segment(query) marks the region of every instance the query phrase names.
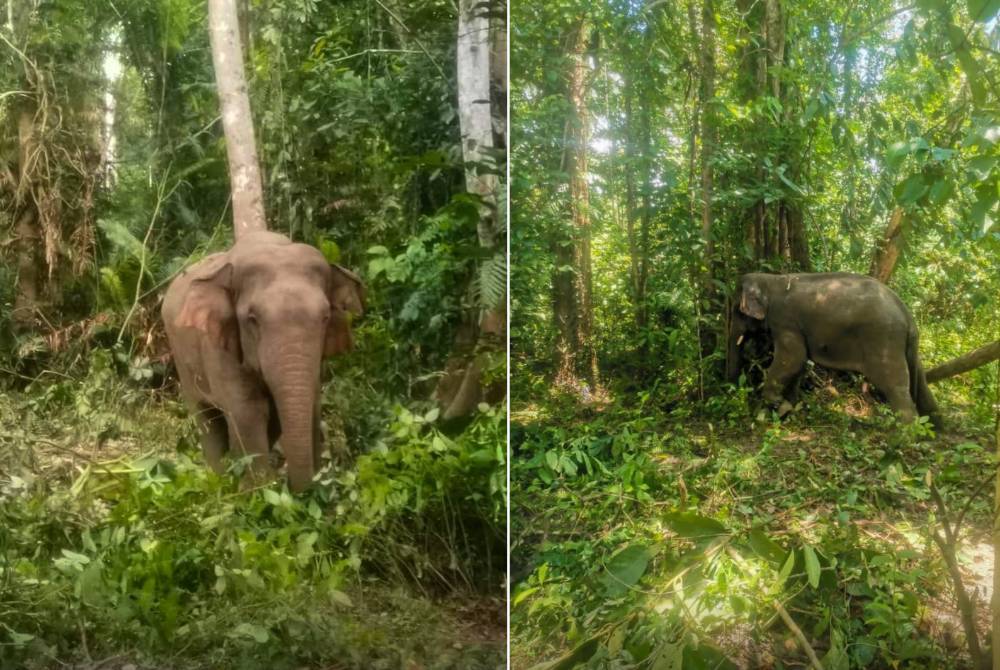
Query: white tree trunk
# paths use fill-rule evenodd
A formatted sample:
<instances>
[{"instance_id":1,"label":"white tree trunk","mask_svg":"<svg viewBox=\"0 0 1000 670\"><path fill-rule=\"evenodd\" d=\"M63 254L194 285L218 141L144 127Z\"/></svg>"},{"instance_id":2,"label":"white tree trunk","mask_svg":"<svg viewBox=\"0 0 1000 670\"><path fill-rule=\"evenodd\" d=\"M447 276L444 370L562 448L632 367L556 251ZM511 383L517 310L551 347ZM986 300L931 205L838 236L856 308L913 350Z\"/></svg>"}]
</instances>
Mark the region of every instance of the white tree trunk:
<instances>
[{"instance_id":1,"label":"white tree trunk","mask_svg":"<svg viewBox=\"0 0 1000 670\"><path fill-rule=\"evenodd\" d=\"M264 209L262 181L257 154L240 37L236 0L208 0L208 13L210 42L226 142L231 182L234 234L237 239L247 232L267 229Z\"/></svg>"},{"instance_id":2,"label":"white tree trunk","mask_svg":"<svg viewBox=\"0 0 1000 670\"><path fill-rule=\"evenodd\" d=\"M459 0L457 59L458 108L467 191L480 196L489 210L481 213L478 229L479 240L482 246L492 248L496 242L493 221L497 201L498 179L495 174L481 172L482 164L494 164L488 150L493 148L490 85L491 72L490 23L487 4L479 0Z\"/></svg>"}]
</instances>

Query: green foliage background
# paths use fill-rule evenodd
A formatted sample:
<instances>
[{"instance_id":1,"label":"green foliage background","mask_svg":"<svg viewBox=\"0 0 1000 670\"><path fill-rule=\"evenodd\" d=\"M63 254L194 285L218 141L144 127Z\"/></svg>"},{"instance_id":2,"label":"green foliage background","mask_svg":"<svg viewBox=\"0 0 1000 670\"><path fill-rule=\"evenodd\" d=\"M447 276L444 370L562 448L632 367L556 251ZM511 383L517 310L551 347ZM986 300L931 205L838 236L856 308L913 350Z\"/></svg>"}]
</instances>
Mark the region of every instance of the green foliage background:
<instances>
[{"instance_id":1,"label":"green foliage background","mask_svg":"<svg viewBox=\"0 0 1000 670\"><path fill-rule=\"evenodd\" d=\"M191 422L177 400L158 316L158 296L180 268L231 243L228 174L203 2L183 0L60 3L18 3L13 27L0 27L0 168L17 172L19 112L30 102L37 111L35 141L47 167L34 180L61 202L50 233L54 256L45 259L41 315L34 328L19 327L10 317L16 294L16 196L0 188L0 456L0 667L40 667L113 657L150 667L463 667L496 667L502 657L505 488L505 405L483 406L470 421L444 423L429 399L462 320L503 298L505 280L477 244L478 203L465 194L456 105L456 7L436 0L421 3L260 0L239 3L245 20L248 76L270 228L320 247L329 259L357 270L368 286L368 313L355 330L355 352L327 363L323 405L329 440L351 456L329 465L315 491L293 499L280 484L241 494L232 475L218 478L205 470ZM111 128L116 148L113 164L94 178L96 138ZM109 77L104 67L112 55L121 63L120 77ZM502 358L488 374L505 375Z\"/></svg>"},{"instance_id":2,"label":"green foliage background","mask_svg":"<svg viewBox=\"0 0 1000 670\"><path fill-rule=\"evenodd\" d=\"M954 586L932 535L965 510L957 558L968 587L988 588L992 515L989 501L998 396L996 363L932 386L949 426L942 435L895 424L855 379L807 369L796 412L780 421L759 401L760 361L735 385L721 381L725 340L703 351L701 335L724 330L724 310L703 300L701 165L703 104L710 104L717 122L712 203L714 287L725 297L743 272L794 270L788 258L755 258L746 225L755 203L793 203L803 214L813 270L868 273L874 251L896 206L905 212L904 251L889 284L914 312L921 334L921 358L928 368L998 339L1000 234L995 222L1000 174L997 170L997 3L932 0L917 2L580 2L566 1L512 6L512 457L512 632L514 668L607 668L808 667L805 649L777 611L783 606L825 668L972 667L957 614ZM591 27L585 57L591 137L587 150L595 341L603 389L554 386L557 328L552 304L559 246L579 238L572 226L567 152L572 34L582 20ZM786 55L767 75L781 82L782 96L754 90L746 71L749 56L766 48L756 23L765 6L780 6ZM705 11L716 26L714 99L700 101ZM638 303L629 269L638 256L650 267L645 302ZM648 216L648 243L635 251L629 245L628 221ZM986 640L988 600L978 599L979 640ZM649 150L643 153L642 127L650 127ZM933 500L932 487L942 494L945 515ZM629 212L628 174L637 193Z\"/></svg>"}]
</instances>

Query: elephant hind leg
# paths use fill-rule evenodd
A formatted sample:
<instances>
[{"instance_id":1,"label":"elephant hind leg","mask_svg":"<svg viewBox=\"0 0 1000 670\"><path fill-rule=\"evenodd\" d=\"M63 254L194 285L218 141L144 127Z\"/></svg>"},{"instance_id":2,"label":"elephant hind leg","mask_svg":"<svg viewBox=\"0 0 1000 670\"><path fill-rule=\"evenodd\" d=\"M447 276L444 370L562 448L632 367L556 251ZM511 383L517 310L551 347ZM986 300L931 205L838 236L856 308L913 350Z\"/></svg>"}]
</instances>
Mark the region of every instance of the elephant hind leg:
<instances>
[{"instance_id":1,"label":"elephant hind leg","mask_svg":"<svg viewBox=\"0 0 1000 670\"><path fill-rule=\"evenodd\" d=\"M200 435L200 441L206 462L217 474L222 474L225 470L222 460L224 455L228 449L228 433L227 424L224 416L218 409L205 405L199 405L196 410L196 419L198 423Z\"/></svg>"},{"instance_id":2,"label":"elephant hind leg","mask_svg":"<svg viewBox=\"0 0 1000 670\"><path fill-rule=\"evenodd\" d=\"M887 369L885 365L865 373L868 378L885 396L890 406L900 417L904 421L908 423L914 421L917 417L916 405L911 395L909 375L905 360L901 360L898 365Z\"/></svg>"},{"instance_id":3,"label":"elephant hind leg","mask_svg":"<svg viewBox=\"0 0 1000 670\"><path fill-rule=\"evenodd\" d=\"M772 363L766 372L763 390L764 401L775 406L783 401L785 392L790 385L799 378L807 359L807 348L802 334L791 332L776 333L774 356Z\"/></svg>"}]
</instances>

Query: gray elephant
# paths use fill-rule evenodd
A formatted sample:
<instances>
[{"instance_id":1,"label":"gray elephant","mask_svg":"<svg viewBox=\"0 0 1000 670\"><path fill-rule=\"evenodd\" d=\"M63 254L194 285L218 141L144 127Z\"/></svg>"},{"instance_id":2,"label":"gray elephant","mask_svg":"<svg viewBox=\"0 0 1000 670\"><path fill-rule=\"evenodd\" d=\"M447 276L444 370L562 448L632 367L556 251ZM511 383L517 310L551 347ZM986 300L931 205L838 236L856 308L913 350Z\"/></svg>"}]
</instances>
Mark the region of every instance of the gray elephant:
<instances>
[{"instance_id":1,"label":"gray elephant","mask_svg":"<svg viewBox=\"0 0 1000 670\"><path fill-rule=\"evenodd\" d=\"M222 456L230 449L253 456L247 481L271 478L269 453L280 435L290 487L295 492L308 487L319 464L321 444L319 391L321 358L352 349L351 319L364 313L365 288L357 275L342 267L330 264L317 249L272 232L253 232L242 237L226 252L209 255L172 281L163 299L162 316L185 400L198 419L205 459L216 472L224 471Z\"/></svg>"},{"instance_id":2,"label":"gray elephant","mask_svg":"<svg viewBox=\"0 0 1000 670\"><path fill-rule=\"evenodd\" d=\"M764 328L774 341L774 358L765 375L763 394L765 401L774 405L780 404L782 413L791 407L784 398L785 391L799 376L807 359L827 368L861 373L885 395L892 408L906 421L912 421L918 414L930 417L935 426L941 427L941 419L918 356L918 333L911 312L888 287L873 278L849 273L828 273L776 274L751 273L743 276L731 310L728 333L727 376L735 382L742 367L741 347L745 337Z\"/></svg>"}]
</instances>

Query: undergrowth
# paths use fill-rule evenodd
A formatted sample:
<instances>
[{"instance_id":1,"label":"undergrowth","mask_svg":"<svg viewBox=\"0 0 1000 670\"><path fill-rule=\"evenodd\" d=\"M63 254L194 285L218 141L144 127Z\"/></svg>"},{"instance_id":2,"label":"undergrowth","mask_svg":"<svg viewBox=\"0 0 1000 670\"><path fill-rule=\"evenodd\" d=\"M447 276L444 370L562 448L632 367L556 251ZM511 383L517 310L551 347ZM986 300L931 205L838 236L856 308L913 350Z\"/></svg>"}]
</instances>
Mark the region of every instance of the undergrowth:
<instances>
[{"instance_id":1,"label":"undergrowth","mask_svg":"<svg viewBox=\"0 0 1000 670\"><path fill-rule=\"evenodd\" d=\"M237 476L244 463L234 460L229 475L217 476L203 464L191 422L177 402L122 381L122 363L106 352L94 352L86 378L39 381L0 399L0 668L43 668L120 658L150 668L254 668L357 667L495 668L503 663L502 621L505 409L485 406L465 427L444 427L426 406L393 406L380 434L345 417L347 433L372 438L347 464L328 463L310 492L292 496L281 481L249 492L240 490Z\"/></svg>"},{"instance_id":2,"label":"undergrowth","mask_svg":"<svg viewBox=\"0 0 1000 670\"><path fill-rule=\"evenodd\" d=\"M978 601L980 640L989 628L987 591L992 570L990 504L993 426L982 421L983 411L949 413L949 429L937 437L926 423L900 425L854 385L832 384L806 392L796 412L782 420L755 405L754 396L741 386L699 401L668 402L649 393L616 393L614 388L606 405L544 389L544 380L529 378L515 397L536 399L512 407L512 668L806 668L810 651L826 669L971 667L945 562L930 535L941 530L931 490L939 491L952 521L965 514L958 555L967 588Z\"/></svg>"}]
</instances>

